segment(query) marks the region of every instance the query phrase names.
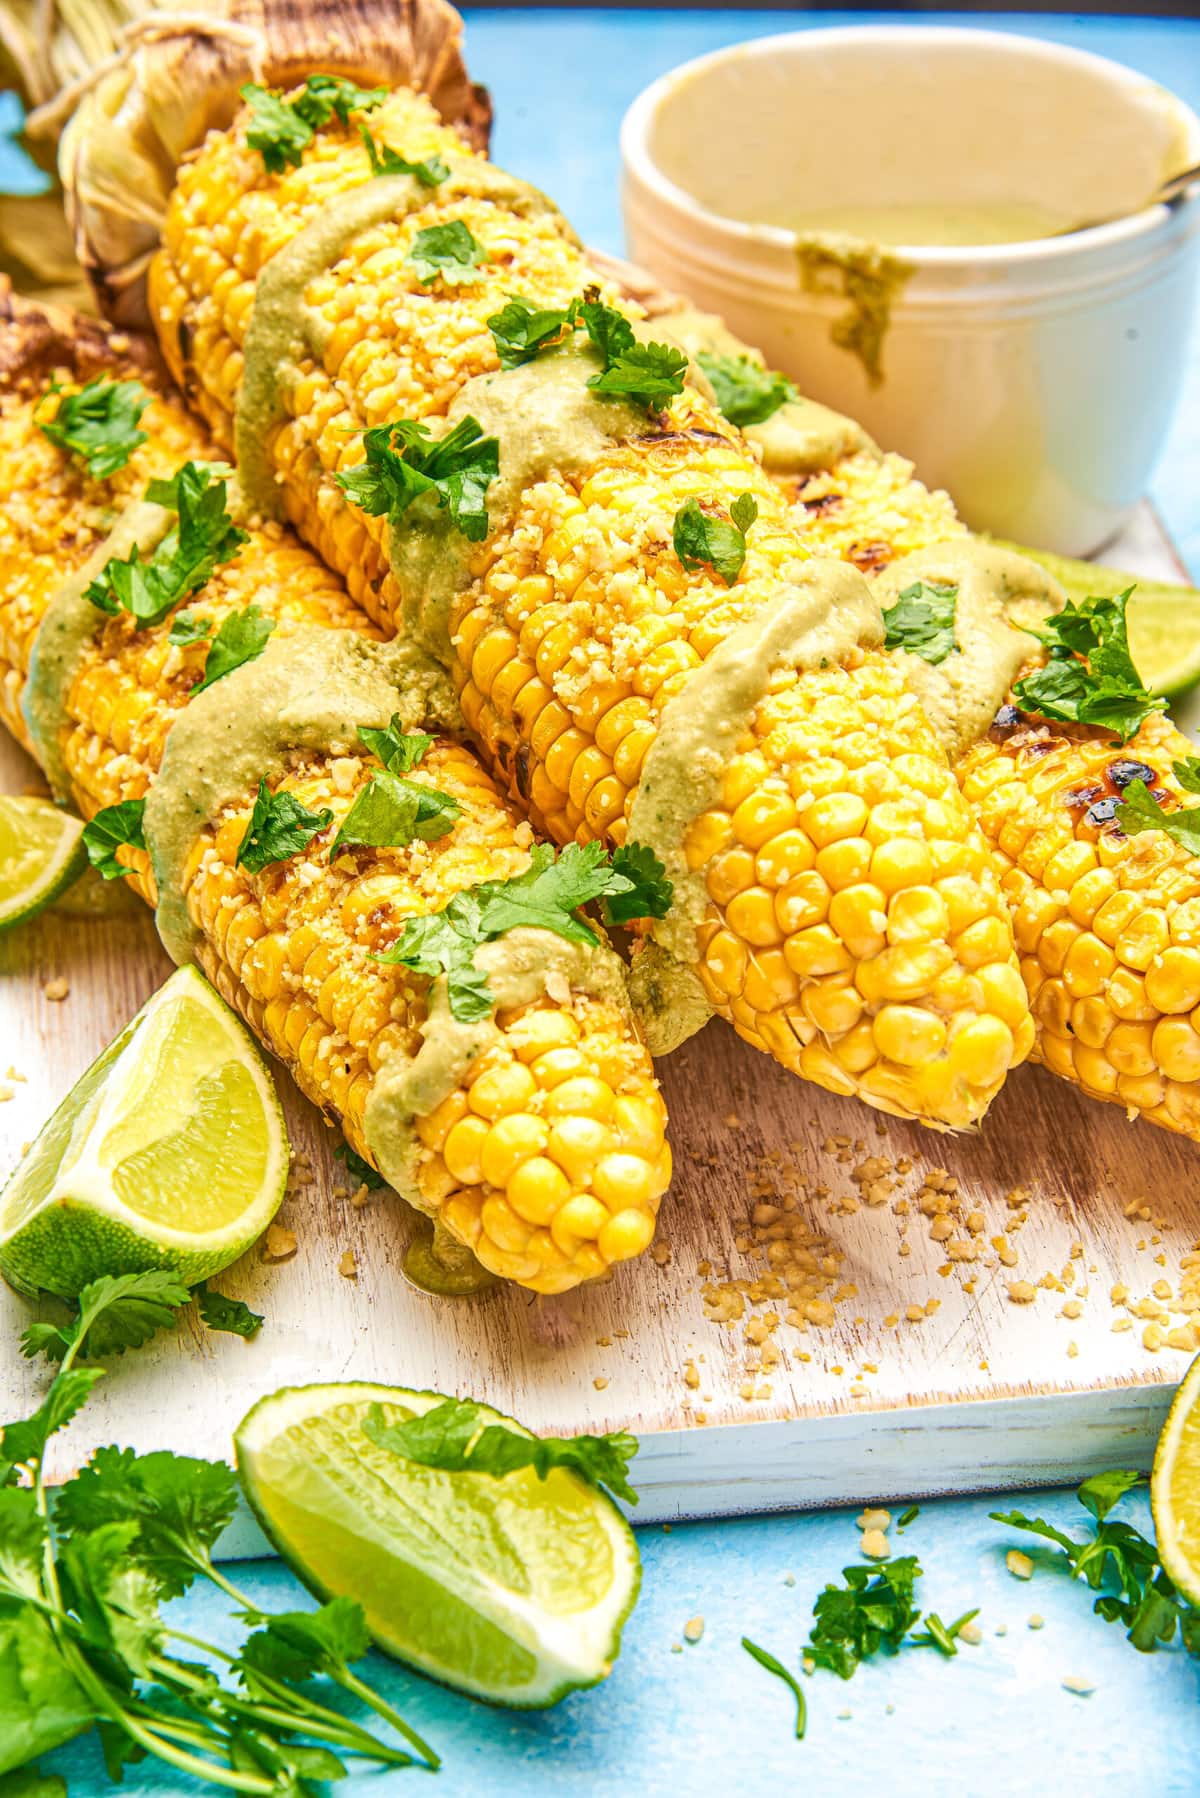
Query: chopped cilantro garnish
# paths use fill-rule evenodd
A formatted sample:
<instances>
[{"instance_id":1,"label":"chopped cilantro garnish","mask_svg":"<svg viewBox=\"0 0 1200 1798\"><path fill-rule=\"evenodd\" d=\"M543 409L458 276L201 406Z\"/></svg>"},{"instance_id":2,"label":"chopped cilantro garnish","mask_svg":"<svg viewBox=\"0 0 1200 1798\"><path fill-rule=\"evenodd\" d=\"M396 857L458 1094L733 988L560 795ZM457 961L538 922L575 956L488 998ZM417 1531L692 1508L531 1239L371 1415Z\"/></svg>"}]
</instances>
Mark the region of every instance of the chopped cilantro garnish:
<instances>
[{"instance_id":1,"label":"chopped cilantro garnish","mask_svg":"<svg viewBox=\"0 0 1200 1798\"><path fill-rule=\"evenodd\" d=\"M137 381L112 382L96 377L75 393L62 394L54 416L43 421L35 409L34 418L39 428L52 444L83 462L89 475L95 479L105 479L125 466L134 450L147 440L147 433L139 429L139 421L149 402L149 397ZM58 381L54 381L47 396L61 393Z\"/></svg>"},{"instance_id":2,"label":"chopped cilantro garnish","mask_svg":"<svg viewBox=\"0 0 1200 1798\"><path fill-rule=\"evenodd\" d=\"M466 416L445 436L435 440L426 424L408 419L369 429L364 433L365 460L361 466L334 477L353 502L373 517L386 514L392 527L398 529L411 504L423 495L431 494L468 541L481 541L488 531L486 493L499 471L499 443L495 437L485 437L477 420Z\"/></svg>"},{"instance_id":3,"label":"chopped cilantro garnish","mask_svg":"<svg viewBox=\"0 0 1200 1798\"><path fill-rule=\"evenodd\" d=\"M898 1531L902 1531L916 1519L920 1512L920 1506L910 1505L898 1517L896 1526Z\"/></svg>"},{"instance_id":4,"label":"chopped cilantro garnish","mask_svg":"<svg viewBox=\"0 0 1200 1798\"><path fill-rule=\"evenodd\" d=\"M168 634L168 641L171 645L184 646L205 640L212 631L212 621L184 608L178 612L172 621Z\"/></svg>"},{"instance_id":5,"label":"chopped cilantro garnish","mask_svg":"<svg viewBox=\"0 0 1200 1798\"><path fill-rule=\"evenodd\" d=\"M237 668L255 659L262 653L277 621L262 615L257 604L252 602L240 612L229 615L222 623L212 641L206 661L203 680L193 689L193 695L204 690Z\"/></svg>"},{"instance_id":6,"label":"chopped cilantro garnish","mask_svg":"<svg viewBox=\"0 0 1200 1798\"><path fill-rule=\"evenodd\" d=\"M511 369L533 360L541 350L558 345L566 333L575 331L578 322L577 301L565 308L538 308L519 296L512 296L500 311L490 316L486 322L494 340L502 369Z\"/></svg>"},{"instance_id":7,"label":"chopped cilantro garnish","mask_svg":"<svg viewBox=\"0 0 1200 1798\"><path fill-rule=\"evenodd\" d=\"M955 619L958 588L956 584L917 581L902 591L892 607L883 610L882 615L886 631L885 649L905 649L931 664L939 664L959 649L955 637Z\"/></svg>"},{"instance_id":8,"label":"chopped cilantro garnish","mask_svg":"<svg viewBox=\"0 0 1200 1798\"><path fill-rule=\"evenodd\" d=\"M1186 791L1200 793L1200 757L1191 756L1172 763L1172 770L1179 783Z\"/></svg>"},{"instance_id":9,"label":"chopped cilantro garnish","mask_svg":"<svg viewBox=\"0 0 1200 1798\"><path fill-rule=\"evenodd\" d=\"M200 1315L207 1327L215 1331L234 1334L248 1340L256 1336L264 1321L263 1315L255 1313L242 1300L233 1298L212 1289L202 1282L196 1290Z\"/></svg>"},{"instance_id":10,"label":"chopped cilantro garnish","mask_svg":"<svg viewBox=\"0 0 1200 1798\"><path fill-rule=\"evenodd\" d=\"M144 798L120 802L104 808L93 816L84 826L82 838L90 864L107 880L125 876L134 871L116 859L116 849L121 845L143 850L147 848L143 832Z\"/></svg>"},{"instance_id":11,"label":"chopped cilantro garnish","mask_svg":"<svg viewBox=\"0 0 1200 1798\"><path fill-rule=\"evenodd\" d=\"M1092 596L1077 605L1070 601L1062 612L1046 620L1045 629L1034 634L1049 648L1049 662L1014 687L1014 698L1023 709L1050 719L1090 724L1110 729L1123 743L1133 736L1147 715L1164 709L1166 701L1145 690L1128 649L1126 611L1133 587L1113 597Z\"/></svg>"},{"instance_id":12,"label":"chopped cilantro garnish","mask_svg":"<svg viewBox=\"0 0 1200 1798\"><path fill-rule=\"evenodd\" d=\"M365 90L343 78L326 75L309 76L297 98L288 102L277 92L252 83L245 84L240 91L252 114L245 137L249 147L260 151L267 171L280 174L288 165L300 166L303 152L314 136L335 114L345 126L352 111L371 111L388 97L386 87Z\"/></svg>"},{"instance_id":13,"label":"chopped cilantro garnish","mask_svg":"<svg viewBox=\"0 0 1200 1798\"><path fill-rule=\"evenodd\" d=\"M206 583L216 567L232 559L248 539L247 533L235 526L226 508L227 489L220 468L188 461L170 481L154 480L146 488L146 499L177 512L178 524L168 532L146 562L135 545L127 560L111 559L86 589L84 597L109 616L127 610L140 630L159 623L175 606Z\"/></svg>"},{"instance_id":14,"label":"chopped cilantro garnish","mask_svg":"<svg viewBox=\"0 0 1200 1798\"><path fill-rule=\"evenodd\" d=\"M1161 831L1192 855L1200 855L1200 805L1169 812L1165 812L1144 780L1136 779L1125 788L1122 802L1115 807L1114 819L1128 837L1153 829Z\"/></svg>"},{"instance_id":15,"label":"chopped cilantro garnish","mask_svg":"<svg viewBox=\"0 0 1200 1798\"><path fill-rule=\"evenodd\" d=\"M695 360L712 385L719 409L729 422L740 429L765 422L783 405L798 398L794 385L781 374L766 369L746 356L725 356L699 351Z\"/></svg>"},{"instance_id":16,"label":"chopped cilantro garnish","mask_svg":"<svg viewBox=\"0 0 1200 1798\"><path fill-rule=\"evenodd\" d=\"M914 1585L922 1570L915 1556L904 1556L888 1562L875 1570L858 1564L843 1569L844 1585L827 1584L817 1600L813 1611L815 1622L804 1654L817 1665L849 1680L860 1662L882 1649L897 1654L910 1628L919 1620L920 1612L913 1602Z\"/></svg>"},{"instance_id":17,"label":"chopped cilantro garnish","mask_svg":"<svg viewBox=\"0 0 1200 1798\"><path fill-rule=\"evenodd\" d=\"M690 499L676 512L673 529L673 544L680 561L690 573L710 566L730 588L735 583L744 563L746 552L746 534L758 515L758 504L750 493L743 493L732 503L731 522L704 512L696 499Z\"/></svg>"},{"instance_id":18,"label":"chopped cilantro garnish","mask_svg":"<svg viewBox=\"0 0 1200 1798\"><path fill-rule=\"evenodd\" d=\"M433 743L433 737L423 733L409 733L404 730L399 713L394 713L386 729L359 727L357 734L363 745L375 754L389 772L398 775L406 775L421 762Z\"/></svg>"},{"instance_id":19,"label":"chopped cilantro garnish","mask_svg":"<svg viewBox=\"0 0 1200 1798\"><path fill-rule=\"evenodd\" d=\"M374 773L354 801L330 849L331 858L352 847L401 847L418 839L432 842L448 834L461 814L461 808L452 797L439 790L383 771Z\"/></svg>"},{"instance_id":20,"label":"chopped cilantro garnish","mask_svg":"<svg viewBox=\"0 0 1200 1798\"><path fill-rule=\"evenodd\" d=\"M804 1738L807 1720L807 1708L805 1695L798 1682L789 1670L772 1654L743 1635L741 1642L743 1649L763 1668L785 1683L791 1691L796 1701L795 1738L800 1741Z\"/></svg>"},{"instance_id":21,"label":"chopped cilantro garnish","mask_svg":"<svg viewBox=\"0 0 1200 1798\"><path fill-rule=\"evenodd\" d=\"M485 1408L473 1401L447 1398L421 1415L389 1425L380 1404L372 1405L362 1428L376 1445L409 1461L450 1472L472 1472L497 1478L530 1467L542 1481L556 1468L566 1468L593 1485L605 1487L617 1497L634 1506L639 1500L628 1478L628 1464L638 1451L638 1440L627 1431L563 1438L531 1436L488 1420Z\"/></svg>"},{"instance_id":22,"label":"chopped cilantro garnish","mask_svg":"<svg viewBox=\"0 0 1200 1798\"><path fill-rule=\"evenodd\" d=\"M663 916L670 903L670 884L659 875L647 880L643 863L630 857L617 869L598 843L570 844L556 856L547 844L534 849L528 871L505 881L489 881L457 893L441 912L409 919L396 945L375 959L391 965L402 965L429 977L446 975L451 1014L462 1023L489 1015L494 1003L484 974L474 964L475 948L520 927L545 929L573 942L592 944L598 941L595 931L577 915L578 908L600 897L622 902L622 916Z\"/></svg>"},{"instance_id":23,"label":"chopped cilantro garnish","mask_svg":"<svg viewBox=\"0 0 1200 1798\"><path fill-rule=\"evenodd\" d=\"M360 125L360 134L367 151L373 176L396 175L409 175L415 177L423 186L434 187L447 179L451 172L448 164L436 153L424 160L410 161L386 144L376 145L368 128Z\"/></svg>"},{"instance_id":24,"label":"chopped cilantro garnish","mask_svg":"<svg viewBox=\"0 0 1200 1798\"><path fill-rule=\"evenodd\" d=\"M417 232L407 258L421 283L427 285L438 279L448 286L471 284L483 279L483 267L489 260L486 251L460 219L425 228Z\"/></svg>"},{"instance_id":25,"label":"chopped cilantro garnish","mask_svg":"<svg viewBox=\"0 0 1200 1798\"><path fill-rule=\"evenodd\" d=\"M328 827L334 816L326 807L311 813L290 791L281 790L272 796L264 779L260 779L258 792L249 823L237 851L236 864L255 874L270 864L289 859L307 848L315 836Z\"/></svg>"},{"instance_id":26,"label":"chopped cilantro garnish","mask_svg":"<svg viewBox=\"0 0 1200 1798\"><path fill-rule=\"evenodd\" d=\"M616 355L601 374L592 377L588 383L589 388L608 397L625 397L648 408L656 408L660 403L681 392L688 365L688 357L676 348L652 342L635 344Z\"/></svg>"},{"instance_id":27,"label":"chopped cilantro garnish","mask_svg":"<svg viewBox=\"0 0 1200 1798\"><path fill-rule=\"evenodd\" d=\"M383 1175L368 1162L354 1151L349 1144L344 1141L334 1149L334 1157L343 1162L350 1177L372 1189L378 1189L388 1184Z\"/></svg>"},{"instance_id":28,"label":"chopped cilantro garnish","mask_svg":"<svg viewBox=\"0 0 1200 1798\"><path fill-rule=\"evenodd\" d=\"M623 890L612 884L603 900L604 921L610 925L621 925L642 917L663 918L669 912L674 896L674 885L667 877L664 865L648 845L631 840L614 849L611 856L612 873L627 880L628 886Z\"/></svg>"},{"instance_id":29,"label":"chopped cilantro garnish","mask_svg":"<svg viewBox=\"0 0 1200 1798\"><path fill-rule=\"evenodd\" d=\"M617 309L603 303L593 288L564 308L537 309L521 297L510 298L505 307L488 319L502 367L510 368L532 360L539 352L556 346L581 328L602 358L602 370L588 380L588 388L609 398L623 397L652 409L682 391L688 356L672 346L639 342L628 319Z\"/></svg>"}]
</instances>

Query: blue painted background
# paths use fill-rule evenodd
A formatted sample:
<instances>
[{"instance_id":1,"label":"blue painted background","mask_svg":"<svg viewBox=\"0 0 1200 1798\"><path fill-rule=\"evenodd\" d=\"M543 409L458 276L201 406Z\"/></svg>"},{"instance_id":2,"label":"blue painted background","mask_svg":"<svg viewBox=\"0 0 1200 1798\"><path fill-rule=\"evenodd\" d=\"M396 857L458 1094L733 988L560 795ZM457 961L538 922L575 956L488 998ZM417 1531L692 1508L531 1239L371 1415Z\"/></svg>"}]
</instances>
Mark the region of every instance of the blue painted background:
<instances>
[{"instance_id":1,"label":"blue painted background","mask_svg":"<svg viewBox=\"0 0 1200 1798\"><path fill-rule=\"evenodd\" d=\"M606 1685L540 1717L513 1717L471 1705L375 1659L372 1674L445 1757L436 1790L450 1798L529 1794L647 1795L835 1791L842 1798L939 1794L1194 1794L1200 1790L1197 1667L1176 1650L1143 1658L1090 1612L1090 1594L1046 1570L1020 1584L1004 1568L1004 1550L1017 1539L986 1517L997 1500L975 1499L927 1505L897 1544L924 1561L923 1602L948 1617L980 1604L984 1638L948 1663L926 1648L862 1670L849 1685L822 1674L807 1683L811 1724L804 1744L793 1741L791 1696L740 1650L746 1633L795 1667L819 1587L856 1557L858 1532L846 1511L642 1531L645 1581L618 1666ZM783 13L525 12L467 13L470 68L492 88L498 115L496 159L551 190L588 241L612 251L622 247L617 188L617 124L630 99L651 79L682 60L741 38L788 29L804 18ZM1011 16L990 22L1109 54L1157 78L1200 107L1200 23ZM1196 343L1176 429L1154 493L1200 576L1200 345ZM244 1564L236 1577L266 1604L303 1603L296 1584L276 1562ZM78 1798L105 1785L98 1754L86 1744L52 1757ZM224 1604L199 1593L178 1606L188 1628L214 1632ZM129 1794L170 1798L189 1789L142 1767L126 1776ZM403 1773L353 1781L354 1798L421 1788L421 1775ZM1068 1529L1083 1515L1067 1493L1021 1500ZM701 1643L672 1654L688 1618L706 1619ZM1123 1512L1148 1530L1149 1507L1138 1497ZM1063 1689L1068 1676L1095 1684L1087 1699ZM821 13L811 24L842 23L843 15Z\"/></svg>"}]
</instances>

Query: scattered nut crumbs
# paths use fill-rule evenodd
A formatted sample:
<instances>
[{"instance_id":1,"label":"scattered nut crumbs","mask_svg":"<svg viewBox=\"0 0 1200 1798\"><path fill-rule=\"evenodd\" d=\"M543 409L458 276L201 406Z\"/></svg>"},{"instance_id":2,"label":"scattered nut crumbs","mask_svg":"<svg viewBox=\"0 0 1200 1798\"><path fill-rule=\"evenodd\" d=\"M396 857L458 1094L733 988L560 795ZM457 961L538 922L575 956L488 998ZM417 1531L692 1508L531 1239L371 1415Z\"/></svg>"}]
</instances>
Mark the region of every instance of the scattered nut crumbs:
<instances>
[{"instance_id":1,"label":"scattered nut crumbs","mask_svg":"<svg viewBox=\"0 0 1200 1798\"><path fill-rule=\"evenodd\" d=\"M42 989L44 997L50 1002L60 1002L66 999L70 991L69 981L64 977L60 976L52 979L45 983Z\"/></svg>"},{"instance_id":2,"label":"scattered nut crumbs","mask_svg":"<svg viewBox=\"0 0 1200 1798\"><path fill-rule=\"evenodd\" d=\"M1032 1578L1034 1570L1034 1564L1028 1555L1018 1549L1011 1549L1006 1553L1005 1562L1008 1571L1016 1578L1027 1581Z\"/></svg>"},{"instance_id":3,"label":"scattered nut crumbs","mask_svg":"<svg viewBox=\"0 0 1200 1798\"><path fill-rule=\"evenodd\" d=\"M268 1227L262 1244L261 1255L262 1260L278 1261L288 1259L297 1252L297 1237L294 1231L276 1222L272 1222Z\"/></svg>"},{"instance_id":4,"label":"scattered nut crumbs","mask_svg":"<svg viewBox=\"0 0 1200 1798\"><path fill-rule=\"evenodd\" d=\"M873 1559L890 1559L890 1545L882 1529L874 1528L863 1531L859 1549L865 1557Z\"/></svg>"},{"instance_id":5,"label":"scattered nut crumbs","mask_svg":"<svg viewBox=\"0 0 1200 1798\"><path fill-rule=\"evenodd\" d=\"M1085 1697L1092 1695L1096 1688L1093 1682L1079 1676L1067 1676L1062 1681L1063 1688L1072 1693Z\"/></svg>"},{"instance_id":6,"label":"scattered nut crumbs","mask_svg":"<svg viewBox=\"0 0 1200 1798\"><path fill-rule=\"evenodd\" d=\"M982 1639L983 1632L981 1627L975 1619L961 1625L957 1633L958 1639L972 1645L977 1645Z\"/></svg>"},{"instance_id":7,"label":"scattered nut crumbs","mask_svg":"<svg viewBox=\"0 0 1200 1798\"><path fill-rule=\"evenodd\" d=\"M595 1376L593 1379L593 1385L595 1390L602 1391L608 1387L609 1381L607 1377L601 1376Z\"/></svg>"},{"instance_id":8,"label":"scattered nut crumbs","mask_svg":"<svg viewBox=\"0 0 1200 1798\"><path fill-rule=\"evenodd\" d=\"M1008 1283L1007 1290L1010 1301L1016 1304L1024 1305L1032 1303L1036 1297L1037 1289L1030 1281L1020 1280Z\"/></svg>"},{"instance_id":9,"label":"scattered nut crumbs","mask_svg":"<svg viewBox=\"0 0 1200 1798\"><path fill-rule=\"evenodd\" d=\"M687 1621L684 1627L683 1634L686 1641L693 1645L699 1642L703 1636L705 1627L705 1621L702 1615L697 1615Z\"/></svg>"},{"instance_id":10,"label":"scattered nut crumbs","mask_svg":"<svg viewBox=\"0 0 1200 1798\"><path fill-rule=\"evenodd\" d=\"M866 1508L855 1521L860 1531L875 1530L886 1530L891 1522L891 1515L888 1510L881 1508Z\"/></svg>"},{"instance_id":11,"label":"scattered nut crumbs","mask_svg":"<svg viewBox=\"0 0 1200 1798\"><path fill-rule=\"evenodd\" d=\"M1044 1626L1044 1617L1038 1613L1032 1613L1027 1620L1028 1628L1032 1630L1041 1630Z\"/></svg>"},{"instance_id":12,"label":"scattered nut crumbs","mask_svg":"<svg viewBox=\"0 0 1200 1798\"><path fill-rule=\"evenodd\" d=\"M339 1257L338 1268L339 1274L343 1277L350 1280L357 1280L358 1276L357 1258L354 1249L348 1249ZM293 1236L293 1246L296 1241Z\"/></svg>"}]
</instances>

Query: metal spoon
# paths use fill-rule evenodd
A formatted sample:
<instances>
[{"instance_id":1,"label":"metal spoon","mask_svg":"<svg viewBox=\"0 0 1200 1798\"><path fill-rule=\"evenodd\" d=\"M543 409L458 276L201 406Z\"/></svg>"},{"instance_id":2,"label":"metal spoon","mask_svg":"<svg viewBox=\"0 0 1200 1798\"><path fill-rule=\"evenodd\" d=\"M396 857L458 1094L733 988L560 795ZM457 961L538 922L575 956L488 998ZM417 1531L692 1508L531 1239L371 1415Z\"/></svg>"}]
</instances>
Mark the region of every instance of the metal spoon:
<instances>
[{"instance_id":1,"label":"metal spoon","mask_svg":"<svg viewBox=\"0 0 1200 1798\"><path fill-rule=\"evenodd\" d=\"M1189 187L1200 181L1200 164L1195 164L1167 178L1144 202L1136 207L1103 217L1090 219L1062 229L1051 234L1055 236L1068 235L1112 222L1155 204L1173 202L1183 197Z\"/></svg>"}]
</instances>

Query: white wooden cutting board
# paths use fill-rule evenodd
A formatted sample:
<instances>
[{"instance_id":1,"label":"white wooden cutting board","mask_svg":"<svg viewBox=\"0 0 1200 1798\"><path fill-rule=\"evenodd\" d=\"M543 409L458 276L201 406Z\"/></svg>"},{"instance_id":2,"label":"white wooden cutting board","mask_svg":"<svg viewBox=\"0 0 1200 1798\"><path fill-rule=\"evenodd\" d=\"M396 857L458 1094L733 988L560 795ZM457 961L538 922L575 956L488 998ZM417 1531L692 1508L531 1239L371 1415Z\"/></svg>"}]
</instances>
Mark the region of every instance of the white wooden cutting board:
<instances>
[{"instance_id":1,"label":"white wooden cutting board","mask_svg":"<svg viewBox=\"0 0 1200 1798\"><path fill-rule=\"evenodd\" d=\"M1146 1320L1110 1300L1118 1282L1139 1302L1162 1280L1177 1300L1189 1250L1200 1241L1200 1148L1091 1102L1034 1067L1018 1071L975 1136L939 1137L801 1084L716 1022L662 1066L678 1172L659 1226L670 1260L626 1264L608 1284L549 1300L501 1287L474 1301L440 1301L410 1286L400 1269L415 1218L400 1201L378 1195L361 1211L333 1191L347 1182L328 1128L280 1075L293 1145L311 1158L313 1178L290 1194L281 1216L299 1238L295 1258L268 1266L253 1252L216 1283L267 1315L255 1342L208 1333L188 1312L176 1334L114 1364L80 1420L57 1441L56 1471L64 1474L105 1441L223 1456L234 1424L255 1398L284 1384L362 1377L483 1397L540 1432L630 1427L641 1436L639 1520L1046 1482L1117 1464L1145 1464L1187 1353L1142 1346ZM0 1174L8 1170L71 1084L170 970L149 916L133 903L93 918L57 910L0 939L0 1092ZM768 1273L769 1240L751 1244L747 1220L773 1189L796 1207L782 1213L783 1253L815 1265L816 1321L786 1322L787 1302L744 1295L741 1320L714 1322L703 1289ZM19 1358L16 1339L34 1310L0 1286L0 1416L19 1416L37 1401L46 1373ZM953 1237L980 1245L976 1262L950 1262L913 1197L934 1167L956 1176L962 1196ZM1148 508L1105 559L1150 575L1179 578L1182 570ZM911 1163L881 1204L861 1204L852 1175L870 1156ZM19 791L37 780L31 764L0 738L0 790ZM762 1321L774 1312L783 1320L767 1336L779 1363L754 1372ZM1036 1285L1070 1267L1075 1285L1062 1291ZM357 1281L338 1274L347 1247L357 1255ZM1030 1304L1009 1297L1015 1280L1038 1288ZM68 998L51 1002L42 989L64 977ZM1138 1199L1150 1217L1125 1215Z\"/></svg>"}]
</instances>

